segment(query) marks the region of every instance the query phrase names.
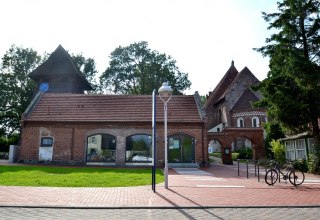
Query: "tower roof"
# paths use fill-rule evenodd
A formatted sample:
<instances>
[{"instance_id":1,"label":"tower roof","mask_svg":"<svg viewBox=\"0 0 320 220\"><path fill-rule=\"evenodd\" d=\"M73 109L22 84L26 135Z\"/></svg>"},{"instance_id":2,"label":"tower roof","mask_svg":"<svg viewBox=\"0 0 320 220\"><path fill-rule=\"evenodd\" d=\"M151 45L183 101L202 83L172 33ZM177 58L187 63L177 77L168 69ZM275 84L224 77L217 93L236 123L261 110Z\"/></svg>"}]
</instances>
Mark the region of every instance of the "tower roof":
<instances>
[{"instance_id":1,"label":"tower roof","mask_svg":"<svg viewBox=\"0 0 320 220\"><path fill-rule=\"evenodd\" d=\"M80 71L75 64L71 57L63 47L60 44L55 51L48 57L48 59L39 66L33 71L29 75L29 77L39 83L43 82L49 78L57 78L63 76L69 76L73 78L76 77L77 81L81 83L81 88L84 90L91 90L93 89L90 84L85 77Z\"/></svg>"}]
</instances>

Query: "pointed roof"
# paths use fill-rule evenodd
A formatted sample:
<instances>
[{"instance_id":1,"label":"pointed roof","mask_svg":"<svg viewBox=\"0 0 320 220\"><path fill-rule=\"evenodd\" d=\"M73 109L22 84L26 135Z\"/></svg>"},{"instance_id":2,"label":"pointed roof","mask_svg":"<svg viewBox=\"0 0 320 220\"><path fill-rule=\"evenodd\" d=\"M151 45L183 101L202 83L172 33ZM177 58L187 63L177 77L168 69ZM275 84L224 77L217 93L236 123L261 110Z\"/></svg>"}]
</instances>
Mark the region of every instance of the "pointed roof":
<instances>
[{"instance_id":1,"label":"pointed roof","mask_svg":"<svg viewBox=\"0 0 320 220\"><path fill-rule=\"evenodd\" d=\"M249 85L247 86L255 85L259 83L260 82L247 67L244 67L237 75L234 79L230 84L223 94L218 98L217 102L218 102L223 99L224 99L227 94L228 94L230 90L236 86L243 78L247 76L247 77L251 79L251 81ZM258 92L254 92L251 90L254 95L255 95L259 100L260 96Z\"/></svg>"},{"instance_id":2,"label":"pointed roof","mask_svg":"<svg viewBox=\"0 0 320 220\"><path fill-rule=\"evenodd\" d=\"M204 106L206 107L214 100L219 100L219 99L225 92L230 85L234 80L238 74L238 72L234 65L234 61L232 60L230 68L228 70L224 76L218 84L213 91L209 96Z\"/></svg>"},{"instance_id":3,"label":"pointed roof","mask_svg":"<svg viewBox=\"0 0 320 220\"><path fill-rule=\"evenodd\" d=\"M75 64L72 58L71 57L64 48L60 45L56 48L56 49L48 58L48 59L39 66L33 71L29 74L29 77L39 83L43 78L47 78L48 76L52 77L67 76L76 76L82 84L83 90L91 90L93 89L90 84L86 79L85 77L80 71Z\"/></svg>"}]
</instances>

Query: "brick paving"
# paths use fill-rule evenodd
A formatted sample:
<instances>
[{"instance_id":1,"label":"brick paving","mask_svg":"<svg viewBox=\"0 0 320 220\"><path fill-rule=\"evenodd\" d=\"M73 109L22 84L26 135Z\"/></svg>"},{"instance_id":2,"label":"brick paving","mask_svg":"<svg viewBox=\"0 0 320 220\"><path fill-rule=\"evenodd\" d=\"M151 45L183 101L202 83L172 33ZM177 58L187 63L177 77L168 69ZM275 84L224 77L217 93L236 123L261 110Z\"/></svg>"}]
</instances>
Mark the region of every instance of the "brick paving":
<instances>
[{"instance_id":1,"label":"brick paving","mask_svg":"<svg viewBox=\"0 0 320 220\"><path fill-rule=\"evenodd\" d=\"M151 190L151 186L129 187L101 188L88 188L28 187L0 186L0 206L6 207L10 206L15 207L61 207L84 208L94 207L97 208L160 208L173 208L171 207L188 208L231 207L263 207L294 206L298 207L313 206L320 206L320 177L315 175L306 175L306 183L298 187L294 187L289 183L280 182L273 186L269 186L264 182L263 175L259 183L256 178L250 171L250 178L246 179L246 173L241 168L240 177L237 174L236 166L214 164L210 167L201 169L188 168L182 169L171 169L169 175L169 190L165 189L163 184L156 185L156 194Z\"/></svg>"}]
</instances>

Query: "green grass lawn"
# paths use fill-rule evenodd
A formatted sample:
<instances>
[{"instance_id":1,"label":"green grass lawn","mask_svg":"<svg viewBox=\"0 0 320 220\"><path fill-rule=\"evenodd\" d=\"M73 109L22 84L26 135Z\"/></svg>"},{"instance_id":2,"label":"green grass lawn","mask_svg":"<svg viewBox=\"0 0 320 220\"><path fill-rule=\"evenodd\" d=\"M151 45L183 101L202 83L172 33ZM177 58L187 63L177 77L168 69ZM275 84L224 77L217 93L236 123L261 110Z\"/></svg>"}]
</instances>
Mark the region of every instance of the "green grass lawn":
<instances>
[{"instance_id":1,"label":"green grass lawn","mask_svg":"<svg viewBox=\"0 0 320 220\"><path fill-rule=\"evenodd\" d=\"M151 185L151 168L129 168L127 169L123 168L77 167L76 168L35 166L0 166L0 185L5 186L35 186L58 187L121 187L145 185ZM159 183L164 181L164 177L161 170L157 170L156 178L156 182Z\"/></svg>"}]
</instances>

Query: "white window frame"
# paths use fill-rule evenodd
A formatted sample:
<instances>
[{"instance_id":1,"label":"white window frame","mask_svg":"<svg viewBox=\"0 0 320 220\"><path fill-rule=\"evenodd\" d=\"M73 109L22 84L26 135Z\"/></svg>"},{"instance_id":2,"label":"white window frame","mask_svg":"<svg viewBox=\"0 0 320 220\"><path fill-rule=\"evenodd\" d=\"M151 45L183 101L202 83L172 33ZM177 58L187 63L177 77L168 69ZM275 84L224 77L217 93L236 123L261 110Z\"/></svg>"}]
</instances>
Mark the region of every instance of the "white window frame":
<instances>
[{"instance_id":1,"label":"white window frame","mask_svg":"<svg viewBox=\"0 0 320 220\"><path fill-rule=\"evenodd\" d=\"M237 127L243 127L244 127L244 119L242 117L238 117L240 118L237 118ZM242 122L242 126L241 126L241 122Z\"/></svg>"},{"instance_id":2,"label":"white window frame","mask_svg":"<svg viewBox=\"0 0 320 220\"><path fill-rule=\"evenodd\" d=\"M295 141L295 151L296 159L307 159L306 146L305 139L298 139L296 140Z\"/></svg>"},{"instance_id":3,"label":"white window frame","mask_svg":"<svg viewBox=\"0 0 320 220\"><path fill-rule=\"evenodd\" d=\"M258 117L254 116L252 119L252 127L260 127L260 121ZM256 125L254 125L254 120L256 120Z\"/></svg>"},{"instance_id":4,"label":"white window frame","mask_svg":"<svg viewBox=\"0 0 320 220\"><path fill-rule=\"evenodd\" d=\"M294 142L295 144L294 140L288 140L290 141L285 141L286 157L286 159L291 160L295 160L295 151Z\"/></svg>"}]
</instances>

